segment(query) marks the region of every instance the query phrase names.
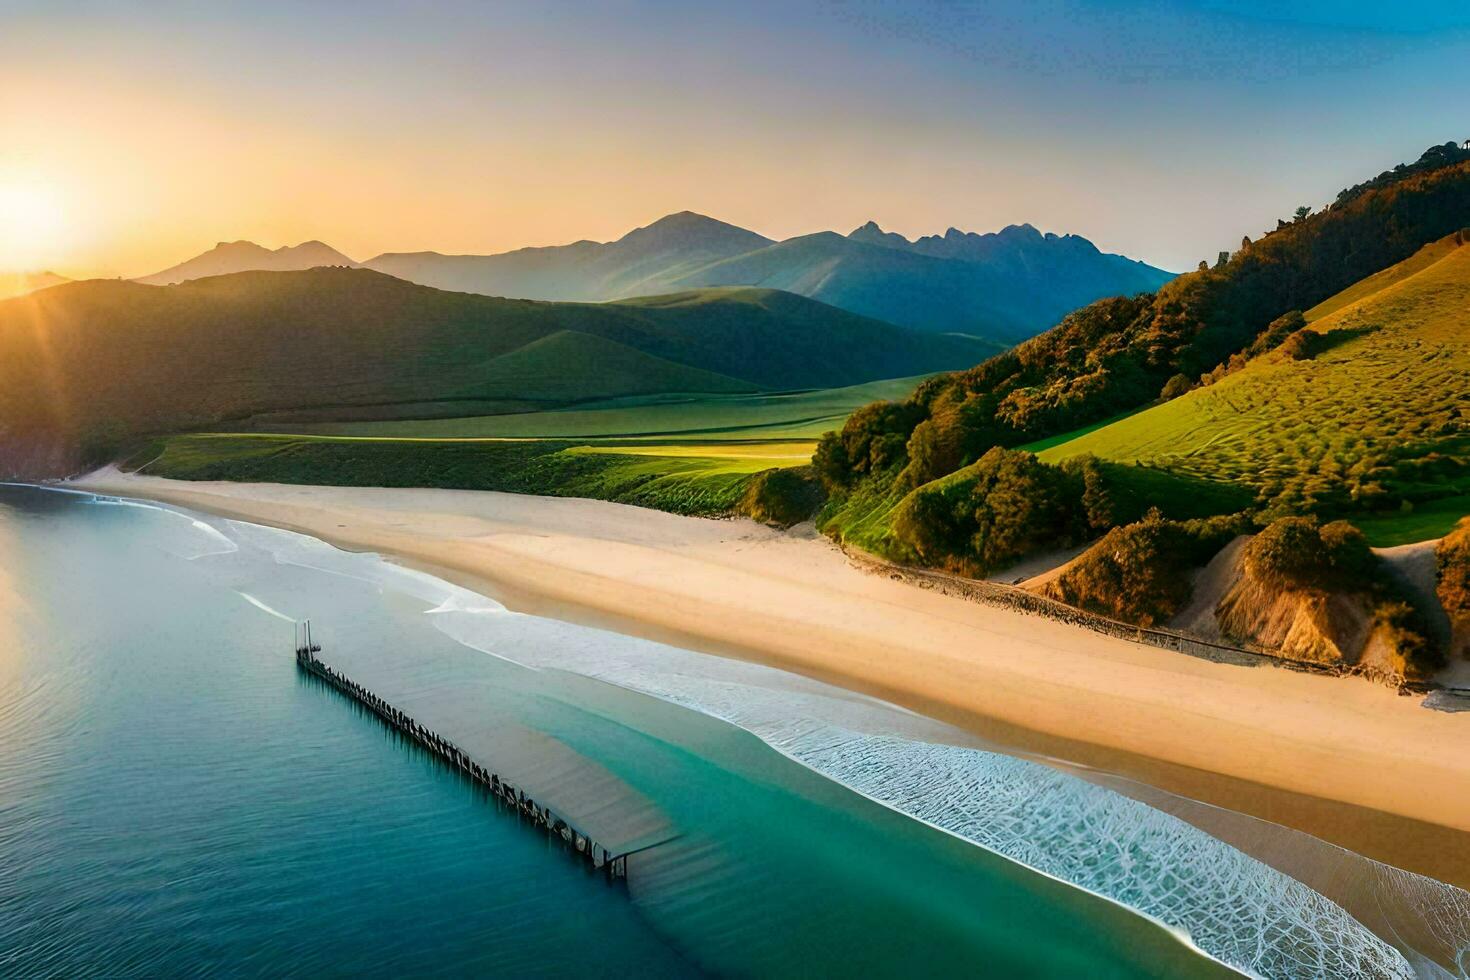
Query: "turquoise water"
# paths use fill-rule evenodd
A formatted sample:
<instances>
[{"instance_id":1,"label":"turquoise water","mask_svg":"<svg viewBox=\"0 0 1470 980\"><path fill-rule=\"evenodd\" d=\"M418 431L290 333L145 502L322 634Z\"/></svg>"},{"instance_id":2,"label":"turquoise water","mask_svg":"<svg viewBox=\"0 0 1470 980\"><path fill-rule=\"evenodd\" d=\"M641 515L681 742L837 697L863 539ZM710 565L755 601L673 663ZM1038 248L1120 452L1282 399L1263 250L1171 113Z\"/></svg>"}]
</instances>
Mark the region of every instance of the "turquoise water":
<instances>
[{"instance_id":1,"label":"turquoise water","mask_svg":"<svg viewBox=\"0 0 1470 980\"><path fill-rule=\"evenodd\" d=\"M502 618L440 605L440 596L387 586L379 563L297 539L291 551L262 529L197 523L185 514L33 490L0 488L0 975L757 975L1208 976L1229 972L1153 921L921 822L822 776L808 743L782 743L673 703L531 660L625 657L607 635L529 617ZM492 733L493 764L519 772L605 826L674 839L633 857L627 886L608 885L458 776L335 693L299 674L290 655L291 617L311 615L329 652L457 694L464 723Z\"/></svg>"}]
</instances>

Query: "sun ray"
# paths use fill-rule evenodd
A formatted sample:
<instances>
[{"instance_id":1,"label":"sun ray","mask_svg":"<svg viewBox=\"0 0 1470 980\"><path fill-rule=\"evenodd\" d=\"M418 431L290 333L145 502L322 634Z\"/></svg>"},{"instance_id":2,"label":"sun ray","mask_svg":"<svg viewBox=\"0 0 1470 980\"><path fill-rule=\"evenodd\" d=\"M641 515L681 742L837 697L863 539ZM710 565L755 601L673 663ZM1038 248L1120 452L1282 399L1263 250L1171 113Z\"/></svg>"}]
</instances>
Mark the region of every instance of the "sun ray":
<instances>
[{"instance_id":1,"label":"sun ray","mask_svg":"<svg viewBox=\"0 0 1470 980\"><path fill-rule=\"evenodd\" d=\"M67 220L61 198L55 189L42 182L0 179L0 269L15 271L33 271L56 260L67 242Z\"/></svg>"}]
</instances>

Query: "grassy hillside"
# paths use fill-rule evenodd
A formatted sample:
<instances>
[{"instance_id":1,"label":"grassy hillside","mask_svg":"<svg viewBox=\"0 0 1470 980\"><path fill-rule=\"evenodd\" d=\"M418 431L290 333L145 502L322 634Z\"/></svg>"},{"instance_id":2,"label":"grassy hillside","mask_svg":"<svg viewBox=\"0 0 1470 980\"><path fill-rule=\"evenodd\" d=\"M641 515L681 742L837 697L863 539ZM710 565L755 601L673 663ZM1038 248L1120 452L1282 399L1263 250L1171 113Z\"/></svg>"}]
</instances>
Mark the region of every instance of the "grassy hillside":
<instances>
[{"instance_id":1,"label":"grassy hillside","mask_svg":"<svg viewBox=\"0 0 1470 980\"><path fill-rule=\"evenodd\" d=\"M457 394L490 400L511 399L563 402L671 392L708 393L751 393L757 388L751 383L669 361L595 335L563 330L542 338L485 363L472 385Z\"/></svg>"},{"instance_id":2,"label":"grassy hillside","mask_svg":"<svg viewBox=\"0 0 1470 980\"><path fill-rule=\"evenodd\" d=\"M161 287L109 280L68 284L0 304L0 472L46 475L107 455L140 435L209 427L266 413L292 412L321 418L364 417L391 418L477 414L504 410L500 397L553 406L586 397L647 393L660 384L716 391L805 389L853 384L895 374L916 374L966 363L986 348L967 338L917 334L798 297L765 290L724 290L620 304L554 304L443 292L365 270L320 267L306 272L244 273Z\"/></svg>"},{"instance_id":3,"label":"grassy hillside","mask_svg":"<svg viewBox=\"0 0 1470 980\"><path fill-rule=\"evenodd\" d=\"M272 430L328 435L416 438L627 438L653 440L747 441L754 439L810 440L839 427L853 410L875 400L906 399L924 378L920 376L812 391L745 395L667 395L610 399L552 411L532 411L473 417L394 421L330 423L276 427Z\"/></svg>"},{"instance_id":4,"label":"grassy hillside","mask_svg":"<svg viewBox=\"0 0 1470 980\"><path fill-rule=\"evenodd\" d=\"M1122 462L1140 462L1178 474L1239 484L1253 489L1270 508L1282 512L1348 512L1410 505L1403 512L1370 524L1380 537L1392 537L1395 522L1408 522L1425 538L1444 533L1463 512L1458 505L1435 510L1434 503L1470 493L1470 248L1450 241L1432 244L1413 258L1326 302L1312 328L1324 335L1319 352L1300 360L1278 350L1255 358L1246 367L1214 383L1040 453L1049 462L1085 453ZM1419 507L1433 510L1438 519L1427 523L1415 515Z\"/></svg>"},{"instance_id":5,"label":"grassy hillside","mask_svg":"<svg viewBox=\"0 0 1470 980\"><path fill-rule=\"evenodd\" d=\"M361 439L279 435L203 434L170 437L140 449L133 458L147 474L186 480L224 480L353 486L424 487L487 490L610 500L685 514L720 515L736 510L754 474L776 467L803 465L811 449L787 444L680 448L665 452L656 447L589 447L566 441L429 440Z\"/></svg>"},{"instance_id":6,"label":"grassy hillside","mask_svg":"<svg viewBox=\"0 0 1470 980\"><path fill-rule=\"evenodd\" d=\"M1247 350L1286 313L1310 309L1470 223L1470 152L1444 145L1426 152L1420 162L1349 190L1328 210L1279 227L1213 267L1178 277L1154 295L1103 300L1072 314L1055 328L968 370L924 384L903 409L887 417L854 415L847 426L880 422L882 445L895 444L898 452L882 454L887 463L902 457L910 483L924 483L970 464L993 446L1023 446L1071 432L1179 393L1205 374ZM865 460L845 458L848 449L824 456L828 480L847 485L867 473ZM872 440L856 430L842 440L864 450Z\"/></svg>"},{"instance_id":7,"label":"grassy hillside","mask_svg":"<svg viewBox=\"0 0 1470 980\"><path fill-rule=\"evenodd\" d=\"M1328 210L1287 222L1213 267L1178 277L1154 295L1103 300L1070 316L1056 328L969 370L928 380L907 400L866 405L819 443L812 464L832 496L817 522L827 532L893 557L974 573L1024 553L1086 540L1111 528L1150 523L1150 505L1177 520L1251 510L1245 524L1295 513L1361 518L1375 544L1431 535L1449 527L1470 491L1470 359L1464 322L1470 303L1470 248L1451 248L1470 224L1470 152L1448 145L1344 193ZM1216 540L1214 519L1200 527Z\"/></svg>"},{"instance_id":8,"label":"grassy hillside","mask_svg":"<svg viewBox=\"0 0 1470 980\"><path fill-rule=\"evenodd\" d=\"M1324 301L1305 311L1305 321L1312 324L1360 300L1372 295L1429 267L1459 247L1455 235L1449 235L1418 250L1414 255L1352 285Z\"/></svg>"}]
</instances>

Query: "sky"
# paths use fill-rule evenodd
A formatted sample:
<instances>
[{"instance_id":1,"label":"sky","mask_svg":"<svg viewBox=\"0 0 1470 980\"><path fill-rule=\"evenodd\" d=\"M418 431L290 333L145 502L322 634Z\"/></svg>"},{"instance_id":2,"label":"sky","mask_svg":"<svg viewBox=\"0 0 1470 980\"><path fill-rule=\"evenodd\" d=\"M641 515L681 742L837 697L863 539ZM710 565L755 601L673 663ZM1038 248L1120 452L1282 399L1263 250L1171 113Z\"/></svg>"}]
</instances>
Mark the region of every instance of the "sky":
<instances>
[{"instance_id":1,"label":"sky","mask_svg":"<svg viewBox=\"0 0 1470 980\"><path fill-rule=\"evenodd\" d=\"M624 2L166 2L0 0L0 269L51 269L72 276L143 276L226 240L249 239L272 248L318 238L360 260L388 250L486 253L586 239L610 240L670 212L691 209L778 238L830 229L846 232L869 220L912 237L956 228L984 232L1022 221L1179 271L1263 231L1301 204L1324 205L1340 190L1442 142L1470 137L1470 3L1003 1L984 3L871 0L720 3Z\"/></svg>"}]
</instances>

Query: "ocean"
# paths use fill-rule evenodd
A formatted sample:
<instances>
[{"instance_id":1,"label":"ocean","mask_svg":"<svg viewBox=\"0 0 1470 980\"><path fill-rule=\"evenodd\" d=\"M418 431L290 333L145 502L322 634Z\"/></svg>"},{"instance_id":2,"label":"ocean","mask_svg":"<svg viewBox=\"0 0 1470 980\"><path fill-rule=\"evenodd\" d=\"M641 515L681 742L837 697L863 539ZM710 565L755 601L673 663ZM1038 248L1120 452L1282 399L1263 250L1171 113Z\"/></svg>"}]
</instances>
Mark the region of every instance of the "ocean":
<instances>
[{"instance_id":1,"label":"ocean","mask_svg":"<svg viewBox=\"0 0 1470 980\"><path fill-rule=\"evenodd\" d=\"M524 614L430 576L288 532L88 494L0 486L0 976L466 976L889 976L936 975L1114 977L1417 975L1404 954L1306 886L1168 814L1054 767L1005 754L941 723L789 673ZM299 671L292 655L293 620L310 618L324 658L481 744L488 764L632 854L626 882L609 883L461 776L338 693Z\"/></svg>"}]
</instances>

